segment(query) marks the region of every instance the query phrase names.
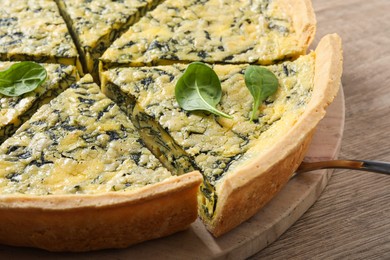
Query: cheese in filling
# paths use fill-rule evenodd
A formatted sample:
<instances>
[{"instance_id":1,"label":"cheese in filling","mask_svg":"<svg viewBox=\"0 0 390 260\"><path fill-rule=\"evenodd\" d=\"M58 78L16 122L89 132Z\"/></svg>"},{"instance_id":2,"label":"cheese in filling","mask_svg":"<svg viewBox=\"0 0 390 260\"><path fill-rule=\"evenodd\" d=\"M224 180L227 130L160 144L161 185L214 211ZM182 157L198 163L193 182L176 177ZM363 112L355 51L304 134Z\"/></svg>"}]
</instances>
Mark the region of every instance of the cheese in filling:
<instances>
[{"instance_id":1,"label":"cheese in filling","mask_svg":"<svg viewBox=\"0 0 390 260\"><path fill-rule=\"evenodd\" d=\"M188 157L190 162L194 162L196 168L201 170L205 180L201 189L204 196L201 202L208 217L212 216L217 198L214 189L224 176L233 172L235 168L246 162L254 154L246 155L247 150L264 142L260 149L267 149L275 139L287 132L294 124L302 113L310 99L313 86L314 66L315 53L301 57L293 62L287 62L266 67L278 77L279 87L277 92L263 103L258 112L259 118L253 122L249 120L252 109L253 99L245 85L244 76L246 65L213 65L214 69L222 83L222 99L217 108L231 115L234 119L228 119L201 112L187 112L180 108L174 96L174 90L177 81L185 70L186 65L132 68L118 68L109 70L103 74L103 89L117 101L120 106L125 108L132 115L136 125L148 124L152 120L159 124L159 128L155 130L156 134L163 129L184 152L184 156ZM161 138L157 137L151 147L158 147ZM170 147L167 152L176 148ZM173 156L167 154L166 159Z\"/></svg>"},{"instance_id":2,"label":"cheese in filling","mask_svg":"<svg viewBox=\"0 0 390 260\"><path fill-rule=\"evenodd\" d=\"M101 193L111 191L125 191L134 189L159 182L172 176L151 153L148 149L143 146L143 142L131 122L115 103L102 94L98 86L92 82L91 76L87 75L77 84L69 88L48 104L42 106L32 118L19 128L15 135L5 141L0 147L0 194L13 194L17 193L34 195L67 194L77 193L90 194Z\"/></svg>"},{"instance_id":3,"label":"cheese in filling","mask_svg":"<svg viewBox=\"0 0 390 260\"><path fill-rule=\"evenodd\" d=\"M87 72L92 73L96 80L98 77L98 59L116 38L125 31L150 9L160 2L160 0L138 0L106 1L98 0L90 1L68 0L56 0L62 14L65 19L78 46L82 61Z\"/></svg>"},{"instance_id":4,"label":"cheese in filling","mask_svg":"<svg viewBox=\"0 0 390 260\"><path fill-rule=\"evenodd\" d=\"M22 123L28 120L37 109L44 104L47 103L71 85L77 81L78 75L75 66L56 64L41 64L47 70L47 77L44 83L33 91L16 97L11 97L0 94L0 144L8 137L12 135ZM11 62L0 62L0 70L8 69L13 63Z\"/></svg>"},{"instance_id":5,"label":"cheese in filling","mask_svg":"<svg viewBox=\"0 0 390 260\"><path fill-rule=\"evenodd\" d=\"M81 65L79 62L77 50L68 31L65 23L60 14L57 6L54 1L46 0L20 0L16 1L8 0L2 0L0 11L0 59L5 61L10 60L15 60L19 61L28 60L39 62L54 63L58 63L68 65L76 65L81 72Z\"/></svg>"},{"instance_id":6,"label":"cheese in filling","mask_svg":"<svg viewBox=\"0 0 390 260\"><path fill-rule=\"evenodd\" d=\"M203 61L213 63L253 63L268 64L274 61L296 56L304 52L303 46L299 48L298 37L293 26L291 15L287 13L285 5L278 0L256 0L252 1L216 0L201 1L197 0L167 0L161 4L154 10L148 13L117 40L113 44L102 56L102 60L106 68L124 64L133 66L170 64L176 61L186 62L195 61Z\"/></svg>"}]
</instances>

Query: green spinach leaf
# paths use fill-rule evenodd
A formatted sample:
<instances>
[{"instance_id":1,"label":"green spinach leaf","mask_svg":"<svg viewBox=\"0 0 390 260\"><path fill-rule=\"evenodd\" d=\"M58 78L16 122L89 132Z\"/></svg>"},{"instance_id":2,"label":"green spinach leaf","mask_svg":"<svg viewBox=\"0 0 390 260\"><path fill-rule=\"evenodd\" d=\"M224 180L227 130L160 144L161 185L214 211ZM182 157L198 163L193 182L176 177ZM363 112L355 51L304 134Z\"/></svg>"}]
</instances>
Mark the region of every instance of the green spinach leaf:
<instances>
[{"instance_id":1,"label":"green spinach leaf","mask_svg":"<svg viewBox=\"0 0 390 260\"><path fill-rule=\"evenodd\" d=\"M25 93L32 91L42 84L46 80L47 74L45 68L35 62L26 61L11 65L7 70L0 71L0 93L7 96L19 96Z\"/></svg>"},{"instance_id":2,"label":"green spinach leaf","mask_svg":"<svg viewBox=\"0 0 390 260\"><path fill-rule=\"evenodd\" d=\"M257 66L249 65L245 71L245 81L246 85L254 99L253 106L252 114L250 120L253 121L256 117L256 113L261 103L276 92L278 87L278 80L272 72L265 68Z\"/></svg>"},{"instance_id":3,"label":"green spinach leaf","mask_svg":"<svg viewBox=\"0 0 390 260\"><path fill-rule=\"evenodd\" d=\"M219 79L215 72L210 67L203 63L199 62L193 62L188 66L183 74L178 81L175 87L175 96L177 101L182 108L188 111L200 110L207 111L226 118L231 118L233 117L220 111L215 107L220 101L222 93L221 84Z\"/></svg>"}]
</instances>

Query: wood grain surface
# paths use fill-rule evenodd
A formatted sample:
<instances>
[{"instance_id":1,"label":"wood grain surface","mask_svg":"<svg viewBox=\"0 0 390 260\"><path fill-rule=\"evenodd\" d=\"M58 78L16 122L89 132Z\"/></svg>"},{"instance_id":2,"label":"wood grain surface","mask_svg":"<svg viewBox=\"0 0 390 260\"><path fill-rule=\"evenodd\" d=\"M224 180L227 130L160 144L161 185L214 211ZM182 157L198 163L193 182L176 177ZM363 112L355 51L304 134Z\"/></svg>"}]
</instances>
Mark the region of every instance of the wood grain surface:
<instances>
[{"instance_id":1,"label":"wood grain surface","mask_svg":"<svg viewBox=\"0 0 390 260\"><path fill-rule=\"evenodd\" d=\"M390 0L312 0L318 22L316 40L312 45L315 46L320 38L328 33L336 32L342 37L344 52L344 71L342 80L345 94L346 110L345 128L339 158L381 160L390 162ZM378 174L348 170L336 170L318 201L284 234L275 242L251 258L256 259L390 259L390 177Z\"/></svg>"}]
</instances>

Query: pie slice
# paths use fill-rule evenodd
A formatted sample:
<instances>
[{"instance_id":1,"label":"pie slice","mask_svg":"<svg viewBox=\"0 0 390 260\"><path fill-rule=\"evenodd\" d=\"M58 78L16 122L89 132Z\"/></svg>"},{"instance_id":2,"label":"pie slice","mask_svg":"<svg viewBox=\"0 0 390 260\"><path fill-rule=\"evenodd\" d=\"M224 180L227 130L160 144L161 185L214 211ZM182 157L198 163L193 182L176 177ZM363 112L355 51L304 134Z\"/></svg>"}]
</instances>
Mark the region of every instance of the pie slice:
<instances>
[{"instance_id":1,"label":"pie slice","mask_svg":"<svg viewBox=\"0 0 390 260\"><path fill-rule=\"evenodd\" d=\"M188 0L167 0L148 13L117 40L110 47L101 58L104 70L114 66L125 65L136 66L170 64L178 61L182 62L201 61L212 63L252 63L269 64L279 60L283 60L295 57L306 52L307 47L312 40L315 32L315 15L309 0L274 0L238 1L230 0L226 1L212 0L208 1Z\"/></svg>"},{"instance_id":2,"label":"pie slice","mask_svg":"<svg viewBox=\"0 0 390 260\"><path fill-rule=\"evenodd\" d=\"M14 133L20 125L29 119L36 111L40 106L48 102L78 80L78 74L75 67L70 65L48 64L41 64L47 70L47 78L44 83L33 91L17 97L11 97L0 94L0 144L8 137ZM0 70L6 70L14 63L12 62L0 62Z\"/></svg>"},{"instance_id":3,"label":"pie slice","mask_svg":"<svg viewBox=\"0 0 390 260\"><path fill-rule=\"evenodd\" d=\"M149 10L159 3L162 0L135 0L113 1L104 1L100 0L90 1L68 0L56 0L61 12L70 28L79 50L81 60L84 64L84 70L93 75L95 79L98 79L98 59L114 40L125 31Z\"/></svg>"},{"instance_id":4,"label":"pie slice","mask_svg":"<svg viewBox=\"0 0 390 260\"><path fill-rule=\"evenodd\" d=\"M11 137L0 146L0 243L9 245L38 247L52 251L84 251L108 248L126 247L132 244L146 240L168 235L188 227L197 218L197 207L196 196L201 180L200 172L193 172L179 176L174 176L166 170L144 145L131 122L115 103L106 97L92 80L91 76L87 75L76 84L42 107Z\"/></svg>"},{"instance_id":5,"label":"pie slice","mask_svg":"<svg viewBox=\"0 0 390 260\"><path fill-rule=\"evenodd\" d=\"M190 165L202 172L204 180L199 193L199 214L210 231L216 236L227 232L253 215L278 192L289 179L302 160L316 126L325 114L325 109L337 94L342 70L341 41L337 35L329 35L322 39L315 51L294 61L289 61L266 67L278 77L279 85L277 93L266 100L259 111L260 115L258 121L250 121L253 99L245 85L244 72L247 65L213 65L214 69L221 81L223 94L218 109L233 116L233 120L199 112L187 112L180 108L175 99L174 92L176 83L187 66L179 64L168 66L112 69L104 73L102 77L103 90L119 104L130 116L140 130L146 143L167 167L175 168L180 171ZM176 163L180 153L188 164Z\"/></svg>"},{"instance_id":6,"label":"pie slice","mask_svg":"<svg viewBox=\"0 0 390 260\"><path fill-rule=\"evenodd\" d=\"M68 31L65 23L60 14L57 6L55 2L50 0L20 0L16 2L11 0L2 0L0 11L0 60L7 61L21 61L28 60L43 63L57 63L76 66L80 73L82 72L81 65L78 56L77 50Z\"/></svg>"}]
</instances>

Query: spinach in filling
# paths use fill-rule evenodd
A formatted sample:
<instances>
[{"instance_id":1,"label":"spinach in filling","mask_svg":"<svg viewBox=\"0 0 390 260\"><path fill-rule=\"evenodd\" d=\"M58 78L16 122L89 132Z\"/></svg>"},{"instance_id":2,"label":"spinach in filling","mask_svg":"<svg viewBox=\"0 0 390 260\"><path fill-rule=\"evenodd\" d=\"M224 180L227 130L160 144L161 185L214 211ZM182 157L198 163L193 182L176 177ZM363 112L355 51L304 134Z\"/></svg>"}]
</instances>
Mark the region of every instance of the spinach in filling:
<instances>
[{"instance_id":1,"label":"spinach in filling","mask_svg":"<svg viewBox=\"0 0 390 260\"><path fill-rule=\"evenodd\" d=\"M199 169L205 178L200 190L202 195L199 200L202 208L203 214L208 217L213 216L218 198L216 188L223 178L233 172L239 166L247 163L255 154L246 152L255 146L259 147L259 142L266 144L268 139L277 138L287 132L304 110L311 97L312 83L314 72L314 53L294 61L266 67L278 77L279 87L275 94L267 98L259 108L257 120L250 121L253 99L245 85L243 74L247 65L214 65L214 69L222 82L222 99L219 105L219 109L233 116L234 119L222 118L209 113L184 111L177 103L174 94L175 85L185 69L185 65L132 68L119 68L106 71L103 77L106 81L105 89L110 95L127 113L141 132L146 132L148 137L143 136L146 144L163 163L167 167L181 174L193 169ZM264 145L261 149L268 149Z\"/></svg>"}]
</instances>

